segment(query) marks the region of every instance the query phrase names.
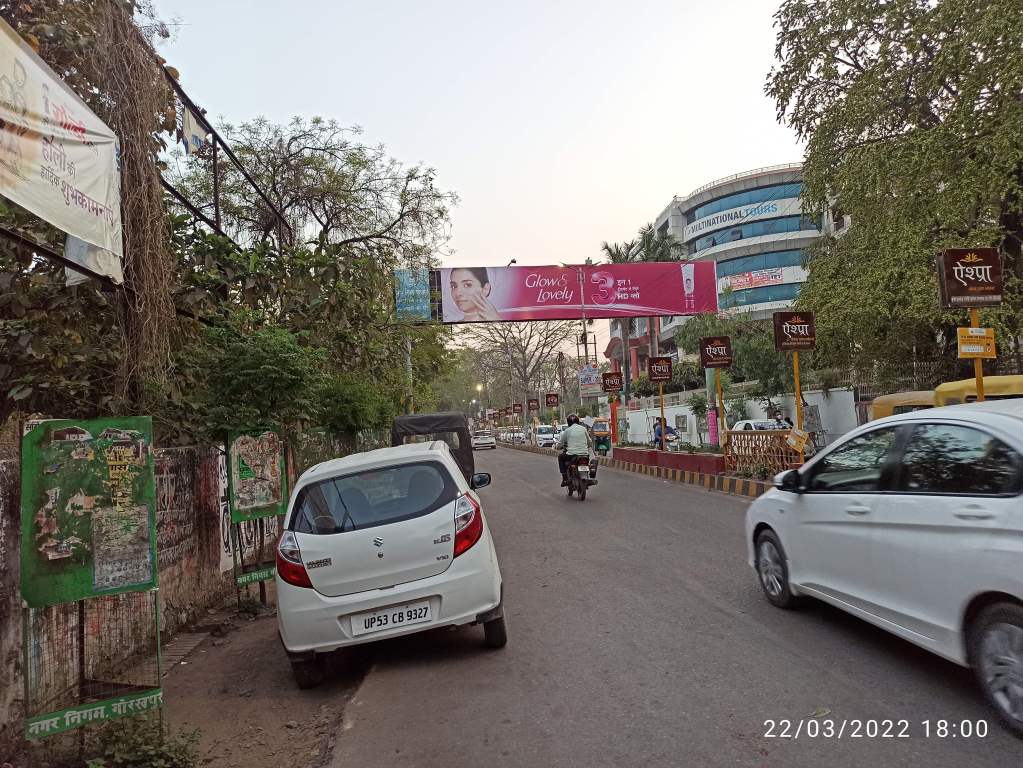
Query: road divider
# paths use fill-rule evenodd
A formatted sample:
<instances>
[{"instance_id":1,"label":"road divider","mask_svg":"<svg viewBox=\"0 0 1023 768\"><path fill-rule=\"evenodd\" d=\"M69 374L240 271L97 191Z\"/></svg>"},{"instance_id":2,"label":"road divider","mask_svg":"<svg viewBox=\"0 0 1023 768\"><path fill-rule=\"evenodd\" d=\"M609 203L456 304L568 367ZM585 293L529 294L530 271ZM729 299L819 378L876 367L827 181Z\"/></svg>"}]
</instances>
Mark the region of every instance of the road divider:
<instances>
[{"instance_id":1,"label":"road divider","mask_svg":"<svg viewBox=\"0 0 1023 768\"><path fill-rule=\"evenodd\" d=\"M720 474L712 474L629 462L607 457L598 457L599 465L658 478L668 481L698 486L708 490L751 498L755 498L766 492L771 487L769 482ZM554 449L498 441L498 445L503 448L553 456L558 455Z\"/></svg>"}]
</instances>

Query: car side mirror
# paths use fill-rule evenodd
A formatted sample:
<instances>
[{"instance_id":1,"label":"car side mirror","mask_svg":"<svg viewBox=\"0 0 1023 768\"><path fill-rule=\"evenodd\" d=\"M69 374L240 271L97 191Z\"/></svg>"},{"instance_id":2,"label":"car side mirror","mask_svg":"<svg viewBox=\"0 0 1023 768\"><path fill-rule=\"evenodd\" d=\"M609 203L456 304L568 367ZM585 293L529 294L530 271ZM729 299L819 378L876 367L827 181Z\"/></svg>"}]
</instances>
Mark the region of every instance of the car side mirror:
<instances>
[{"instance_id":1,"label":"car side mirror","mask_svg":"<svg viewBox=\"0 0 1023 768\"><path fill-rule=\"evenodd\" d=\"M780 473L776 475L773 481L773 486L780 490L793 493L802 493L801 478L798 470L792 469Z\"/></svg>"},{"instance_id":2,"label":"car side mirror","mask_svg":"<svg viewBox=\"0 0 1023 768\"><path fill-rule=\"evenodd\" d=\"M470 487L474 490L482 488L490 485L492 479L490 473L474 473L471 478Z\"/></svg>"}]
</instances>

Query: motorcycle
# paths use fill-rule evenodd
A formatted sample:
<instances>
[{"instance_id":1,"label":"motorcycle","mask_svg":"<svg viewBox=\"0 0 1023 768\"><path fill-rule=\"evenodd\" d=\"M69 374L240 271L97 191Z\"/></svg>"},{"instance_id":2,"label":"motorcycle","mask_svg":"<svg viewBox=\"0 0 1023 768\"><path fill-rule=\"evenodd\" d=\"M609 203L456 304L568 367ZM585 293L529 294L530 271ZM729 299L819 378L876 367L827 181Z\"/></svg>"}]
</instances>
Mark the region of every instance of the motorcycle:
<instances>
[{"instance_id":1,"label":"motorcycle","mask_svg":"<svg viewBox=\"0 0 1023 768\"><path fill-rule=\"evenodd\" d=\"M585 501L588 487L597 484L596 475L597 461L586 456L573 456L567 467L567 474L568 480L567 493L570 498L576 492L580 501Z\"/></svg>"}]
</instances>

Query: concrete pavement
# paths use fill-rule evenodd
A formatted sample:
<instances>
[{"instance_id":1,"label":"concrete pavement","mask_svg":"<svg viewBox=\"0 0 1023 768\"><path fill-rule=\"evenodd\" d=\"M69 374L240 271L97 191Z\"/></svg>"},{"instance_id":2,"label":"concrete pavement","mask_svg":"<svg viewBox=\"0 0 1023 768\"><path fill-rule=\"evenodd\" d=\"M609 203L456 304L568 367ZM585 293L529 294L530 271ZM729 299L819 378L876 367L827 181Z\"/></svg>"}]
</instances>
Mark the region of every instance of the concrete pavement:
<instances>
[{"instance_id":1,"label":"concrete pavement","mask_svg":"<svg viewBox=\"0 0 1023 768\"><path fill-rule=\"evenodd\" d=\"M1003 731L985 707L968 672L819 603L792 613L773 608L763 599L745 559L742 517L747 501L649 477L601 468L601 481L584 502L565 498L552 458L500 449L476 456L479 470L493 472L494 484L480 493L497 542L505 583L509 645L499 652L482 648L482 629L444 630L366 647L373 665L348 708L331 765L370 768L377 766L859 766L863 765L1002 766L1019 762L1023 744ZM987 738L936 738L938 720L986 720ZM841 738L807 737L807 719L864 722L856 739L849 724ZM908 738L869 737L866 721L895 720L891 733L908 733ZM803 721L800 739L767 738L784 730L780 720Z\"/></svg>"}]
</instances>

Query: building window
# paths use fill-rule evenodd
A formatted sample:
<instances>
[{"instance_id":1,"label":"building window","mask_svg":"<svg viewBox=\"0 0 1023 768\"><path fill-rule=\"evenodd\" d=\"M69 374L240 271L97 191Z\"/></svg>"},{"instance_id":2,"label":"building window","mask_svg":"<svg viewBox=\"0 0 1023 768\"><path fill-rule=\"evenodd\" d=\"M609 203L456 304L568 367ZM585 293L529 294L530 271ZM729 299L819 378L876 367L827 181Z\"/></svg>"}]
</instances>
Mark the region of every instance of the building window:
<instances>
[{"instance_id":1,"label":"building window","mask_svg":"<svg viewBox=\"0 0 1023 768\"><path fill-rule=\"evenodd\" d=\"M802 284L797 282L779 285L767 286L723 293L719 298L719 305L721 309L725 309L779 301L791 301L797 298Z\"/></svg>"},{"instance_id":2,"label":"building window","mask_svg":"<svg viewBox=\"0 0 1023 768\"><path fill-rule=\"evenodd\" d=\"M724 260L717 262L717 277L724 277L759 270L802 265L805 253L799 249L778 251Z\"/></svg>"},{"instance_id":3,"label":"building window","mask_svg":"<svg viewBox=\"0 0 1023 768\"><path fill-rule=\"evenodd\" d=\"M691 223L707 216L726 210L752 204L773 200L800 197L802 189L802 183L790 183L763 187L726 196L701 205L692 211L687 217L687 223Z\"/></svg>"},{"instance_id":4,"label":"building window","mask_svg":"<svg viewBox=\"0 0 1023 768\"><path fill-rule=\"evenodd\" d=\"M690 253L695 253L710 247L753 237L806 230L818 230L817 224L810 219L801 215L797 215L762 221L753 222L729 229L717 231L713 234L698 239L690 243Z\"/></svg>"}]
</instances>

